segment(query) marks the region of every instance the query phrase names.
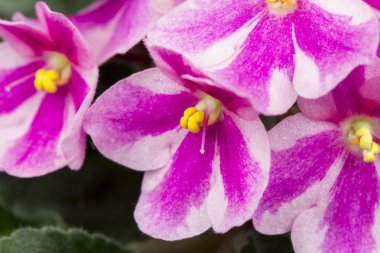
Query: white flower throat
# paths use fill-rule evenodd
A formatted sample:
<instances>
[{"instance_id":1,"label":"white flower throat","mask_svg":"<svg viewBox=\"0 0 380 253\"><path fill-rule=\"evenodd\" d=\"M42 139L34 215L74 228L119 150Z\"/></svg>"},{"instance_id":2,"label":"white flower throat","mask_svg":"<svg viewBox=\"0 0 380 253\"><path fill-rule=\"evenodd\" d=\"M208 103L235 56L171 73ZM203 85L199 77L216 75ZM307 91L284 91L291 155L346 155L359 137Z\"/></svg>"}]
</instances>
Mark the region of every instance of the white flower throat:
<instances>
[{"instance_id":1,"label":"white flower throat","mask_svg":"<svg viewBox=\"0 0 380 253\"><path fill-rule=\"evenodd\" d=\"M376 157L380 152L380 146L374 139L374 132L375 130L373 121L371 119L363 117L357 117L359 118L354 118L348 121L349 122L345 125L346 135L346 139L351 148L355 151L361 153L363 157L363 161L367 163L371 163L375 161Z\"/></svg>"},{"instance_id":2,"label":"white flower throat","mask_svg":"<svg viewBox=\"0 0 380 253\"><path fill-rule=\"evenodd\" d=\"M277 16L285 16L294 12L297 8L298 7L297 0L265 0L270 12L271 13Z\"/></svg>"},{"instance_id":3,"label":"white flower throat","mask_svg":"<svg viewBox=\"0 0 380 253\"><path fill-rule=\"evenodd\" d=\"M63 86L68 83L71 77L71 65L67 57L62 54L53 52L55 53L48 53L45 55L46 61L46 65L42 68L37 71L36 70L34 84L35 88L39 91L43 91L49 93L55 93L58 89L59 86Z\"/></svg>"}]
</instances>

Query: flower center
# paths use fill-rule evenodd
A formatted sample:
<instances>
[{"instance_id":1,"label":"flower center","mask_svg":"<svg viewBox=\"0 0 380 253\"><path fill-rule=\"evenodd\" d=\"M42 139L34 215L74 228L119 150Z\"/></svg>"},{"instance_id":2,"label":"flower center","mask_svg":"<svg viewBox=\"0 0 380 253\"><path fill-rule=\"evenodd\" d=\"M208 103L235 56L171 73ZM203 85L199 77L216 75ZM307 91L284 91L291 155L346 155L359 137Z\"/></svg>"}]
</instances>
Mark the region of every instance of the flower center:
<instances>
[{"instance_id":1,"label":"flower center","mask_svg":"<svg viewBox=\"0 0 380 253\"><path fill-rule=\"evenodd\" d=\"M223 107L221 102L210 96L206 95L202 95L202 98L198 104L194 107L190 107L185 110L180 120L180 124L183 128L188 130L193 133L199 133L202 127L205 127L203 122L207 121L207 127L213 124L219 120L222 114Z\"/></svg>"},{"instance_id":2,"label":"flower center","mask_svg":"<svg viewBox=\"0 0 380 253\"><path fill-rule=\"evenodd\" d=\"M348 141L354 148L359 148L363 156L363 161L367 163L371 163L375 161L375 156L380 153L380 145L374 141L373 133L372 135L373 130L373 126L372 126L371 122L365 119L358 119L351 122L351 126L348 130L348 136L347 134Z\"/></svg>"},{"instance_id":3,"label":"flower center","mask_svg":"<svg viewBox=\"0 0 380 253\"><path fill-rule=\"evenodd\" d=\"M285 16L295 11L297 7L297 0L265 0L268 6L271 13L278 16Z\"/></svg>"},{"instance_id":4,"label":"flower center","mask_svg":"<svg viewBox=\"0 0 380 253\"><path fill-rule=\"evenodd\" d=\"M44 91L48 93L55 93L58 89L59 86L63 86L69 82L71 75L71 65L68 59L63 54L57 53L50 53L46 54L47 62L45 66L37 71L36 70L35 77L34 85L37 91Z\"/></svg>"}]
</instances>

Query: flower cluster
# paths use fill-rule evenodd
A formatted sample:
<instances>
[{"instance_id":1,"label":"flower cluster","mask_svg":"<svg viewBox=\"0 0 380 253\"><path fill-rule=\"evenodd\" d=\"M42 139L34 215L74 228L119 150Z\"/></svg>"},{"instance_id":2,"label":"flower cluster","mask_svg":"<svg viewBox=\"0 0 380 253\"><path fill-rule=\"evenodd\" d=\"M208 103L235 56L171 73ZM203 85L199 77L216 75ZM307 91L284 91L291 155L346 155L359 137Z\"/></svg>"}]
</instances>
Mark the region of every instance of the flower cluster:
<instances>
[{"instance_id":1,"label":"flower cluster","mask_svg":"<svg viewBox=\"0 0 380 253\"><path fill-rule=\"evenodd\" d=\"M4 41L0 45L0 129L0 170L18 177L41 176L65 166L79 170L85 157L86 132L99 151L108 158L129 168L145 172L141 193L134 215L140 229L151 236L166 240L177 240L194 236L212 228L217 232L223 233L252 219L256 230L266 234L291 233L296 253L380 253L380 68L379 29L380 3L376 0L151 0L100 0L78 14L68 17L52 11L42 2L36 5L37 20L16 13L12 21L0 21L0 35ZM91 105L96 89L98 66L117 53L124 53L145 37L144 42L157 67L137 73L115 84ZM299 113L287 117L267 132L258 115L271 116L285 114L291 107L299 109Z\"/></svg>"}]
</instances>

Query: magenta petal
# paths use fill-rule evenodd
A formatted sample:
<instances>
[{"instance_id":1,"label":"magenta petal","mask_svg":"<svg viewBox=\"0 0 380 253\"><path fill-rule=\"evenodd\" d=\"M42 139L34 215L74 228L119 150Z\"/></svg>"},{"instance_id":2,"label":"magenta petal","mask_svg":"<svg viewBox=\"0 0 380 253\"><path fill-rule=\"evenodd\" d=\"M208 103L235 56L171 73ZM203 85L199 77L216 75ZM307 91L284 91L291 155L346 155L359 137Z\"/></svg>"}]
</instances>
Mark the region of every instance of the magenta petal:
<instances>
[{"instance_id":1,"label":"magenta petal","mask_svg":"<svg viewBox=\"0 0 380 253\"><path fill-rule=\"evenodd\" d=\"M41 56L44 51L53 49L54 45L50 38L40 30L21 22L12 22L0 20L0 36L4 39L18 52L27 56Z\"/></svg>"},{"instance_id":2,"label":"magenta petal","mask_svg":"<svg viewBox=\"0 0 380 253\"><path fill-rule=\"evenodd\" d=\"M369 7L359 1L351 0L344 2L351 7L347 7L337 8L342 3L338 0L322 1L309 0L302 3L302 11L296 13L294 20L294 41L296 50L295 59L294 85L297 92L300 96L307 98L317 98L326 94L336 86L340 82L355 68L360 65L369 64L374 60L379 41L379 22Z\"/></svg>"},{"instance_id":3,"label":"magenta petal","mask_svg":"<svg viewBox=\"0 0 380 253\"><path fill-rule=\"evenodd\" d=\"M313 121L306 118L300 114L287 118L269 132L270 142L272 146L271 167L269 178L269 182L254 217L254 224L259 231L270 234L281 233L288 232L294 220L304 209L317 203L321 196L321 192L325 191L335 178L335 175L340 166L338 162L341 158L344 149L340 137L341 135L339 129L334 125L329 123Z\"/></svg>"},{"instance_id":4,"label":"magenta petal","mask_svg":"<svg viewBox=\"0 0 380 253\"><path fill-rule=\"evenodd\" d=\"M91 43L90 46L95 55L98 64L102 63L117 53L125 53L143 38L153 26L161 15L154 10L152 4L152 0L105 0L96 2L86 10L70 18L78 27L88 41L96 41L96 43Z\"/></svg>"},{"instance_id":5,"label":"magenta petal","mask_svg":"<svg viewBox=\"0 0 380 253\"><path fill-rule=\"evenodd\" d=\"M209 196L207 207L214 231L223 233L236 226L239 226L250 220L267 183L270 156L269 149L269 144L264 126L258 118L251 120L244 120L232 113L225 111L224 116L219 125L218 129L217 142L218 152L213 167L214 171L211 181L212 187Z\"/></svg>"},{"instance_id":6,"label":"magenta petal","mask_svg":"<svg viewBox=\"0 0 380 253\"><path fill-rule=\"evenodd\" d=\"M23 103L29 98L36 93L33 83L34 79L34 72L40 68L44 64L40 62L33 62L21 67L7 71L0 76L0 114L8 113L16 109L19 105Z\"/></svg>"},{"instance_id":7,"label":"magenta petal","mask_svg":"<svg viewBox=\"0 0 380 253\"><path fill-rule=\"evenodd\" d=\"M213 67L217 70L207 69L207 73L220 84L226 88L228 87L243 97L248 97L254 105L255 109L265 114L280 114L285 112L294 104L296 97L292 83L292 78L294 70L294 65L293 61L294 49L292 43L292 20L288 18L279 19L270 15L265 15L259 19L256 24L242 45L240 50L228 66L224 68L219 66L227 65L224 61Z\"/></svg>"},{"instance_id":8,"label":"magenta petal","mask_svg":"<svg viewBox=\"0 0 380 253\"><path fill-rule=\"evenodd\" d=\"M80 169L85 158L86 142L86 135L83 126L84 115L90 106L95 94L95 90L98 74L96 69L80 71L73 69L72 75L69 85L69 96L72 108L75 113L76 114L69 117L67 125L68 125L68 130L63 137L61 145L61 148L68 165L72 169Z\"/></svg>"},{"instance_id":9,"label":"magenta petal","mask_svg":"<svg viewBox=\"0 0 380 253\"><path fill-rule=\"evenodd\" d=\"M380 182L377 170L373 163L369 164L364 163L361 157L357 157L349 155L344 163L343 168L329 194L323 197L318 205L302 213L297 219L293 227L292 238L296 252L305 253L313 252L324 253L363 253L376 252L379 247L379 216L380 212L379 208L380 198Z\"/></svg>"},{"instance_id":10,"label":"magenta petal","mask_svg":"<svg viewBox=\"0 0 380 253\"><path fill-rule=\"evenodd\" d=\"M34 117L29 129L25 135L15 142L13 146L8 149L0 158L0 167L10 174L19 177L31 177L44 175L64 166L66 162L59 150L59 142L64 123L66 91L62 90L63 91L53 95L46 95L42 101L39 109Z\"/></svg>"},{"instance_id":11,"label":"magenta petal","mask_svg":"<svg viewBox=\"0 0 380 253\"><path fill-rule=\"evenodd\" d=\"M87 114L85 121L86 132L91 136L97 148L107 157L128 167L139 170L150 170L160 168L167 165L175 148L175 143L180 142L184 135L178 133L180 120L185 109L194 105L198 102L196 98L181 86L173 82L166 77L157 69L151 69L136 74L119 82L99 97Z\"/></svg>"},{"instance_id":12,"label":"magenta petal","mask_svg":"<svg viewBox=\"0 0 380 253\"><path fill-rule=\"evenodd\" d=\"M52 12L46 4L42 2L36 3L36 10L38 17L40 21L46 28L48 33L53 41L55 45L54 51L55 50L62 53L73 63L81 67L86 68L90 68L95 65L93 60L91 51L89 49L87 44L78 30L69 20L69 19L62 14L56 12Z\"/></svg>"},{"instance_id":13,"label":"magenta petal","mask_svg":"<svg viewBox=\"0 0 380 253\"><path fill-rule=\"evenodd\" d=\"M178 240L197 235L207 230L210 226L206 208L206 198L210 189L210 178L212 171L212 164L214 157L216 138L217 126L213 125L207 129L205 141L205 153L201 155L200 151L202 140L202 134L196 134L188 133L177 150L172 159L171 163L164 168L153 172L146 172L144 178L141 195L135 211L135 218L141 230L146 233L156 238L167 240Z\"/></svg>"}]
</instances>

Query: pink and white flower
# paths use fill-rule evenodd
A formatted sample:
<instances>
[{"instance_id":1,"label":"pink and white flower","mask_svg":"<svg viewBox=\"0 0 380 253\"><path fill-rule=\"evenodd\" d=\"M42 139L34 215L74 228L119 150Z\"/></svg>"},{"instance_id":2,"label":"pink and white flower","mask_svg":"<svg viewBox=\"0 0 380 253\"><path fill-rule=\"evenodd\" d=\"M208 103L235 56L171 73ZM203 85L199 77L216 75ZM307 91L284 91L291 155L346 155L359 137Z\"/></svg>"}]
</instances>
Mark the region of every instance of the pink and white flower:
<instances>
[{"instance_id":1,"label":"pink and white flower","mask_svg":"<svg viewBox=\"0 0 380 253\"><path fill-rule=\"evenodd\" d=\"M159 18L184 0L97 0L94 4L71 18L73 22L79 29L87 41L89 41L91 50L93 51L98 64L101 64L114 55L118 53L125 53L141 40L155 25Z\"/></svg>"},{"instance_id":2,"label":"pink and white flower","mask_svg":"<svg viewBox=\"0 0 380 253\"><path fill-rule=\"evenodd\" d=\"M23 20L21 16L14 22L0 20L0 35L4 41L0 45L0 147L0 169L12 175L22 177L30 177L43 175L68 165L73 169L79 169L84 159L85 149L85 134L82 128L82 119L94 96L98 73L96 65L88 46L74 25L62 14L50 11L45 3L39 2L36 6L38 20Z\"/></svg>"},{"instance_id":3,"label":"pink and white flower","mask_svg":"<svg viewBox=\"0 0 380 253\"><path fill-rule=\"evenodd\" d=\"M378 155L380 151L379 141L380 133L380 78L379 65L366 67L358 67L331 93L317 100L300 99L299 103L302 113L287 118L269 132L271 148L271 170L268 186L254 216L254 224L259 231L268 234L284 233L292 230L292 240L296 253L372 253L379 252L380 244L380 167Z\"/></svg>"},{"instance_id":4,"label":"pink and white flower","mask_svg":"<svg viewBox=\"0 0 380 253\"><path fill-rule=\"evenodd\" d=\"M107 157L127 167L146 172L143 181L142 192L135 211L135 218L141 230L154 237L169 240L176 240L198 235L211 227L217 232L225 232L235 226L241 225L252 217L255 208L266 185L269 162L269 146L266 131L256 113L252 114L252 109L245 108L248 103L234 95L221 91L212 95L199 90L188 88L174 82L161 73L158 69L151 69L136 74L116 84L98 98L85 117L85 128L98 149Z\"/></svg>"},{"instance_id":5,"label":"pink and white flower","mask_svg":"<svg viewBox=\"0 0 380 253\"><path fill-rule=\"evenodd\" d=\"M182 4L159 21L156 28L148 36L147 44L158 66L171 65L172 69L177 69L177 62L167 58L168 50L180 55L199 73L208 78L219 87L232 91L250 100L257 111L267 114L279 114L285 112L295 102L297 95L307 98L317 98L329 92L357 66L370 63L374 60L379 40L379 25L374 13L368 5L358 0L218 0L213 1L203 0L191 0Z\"/></svg>"}]
</instances>

